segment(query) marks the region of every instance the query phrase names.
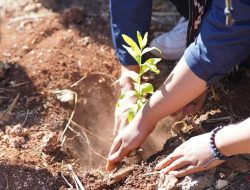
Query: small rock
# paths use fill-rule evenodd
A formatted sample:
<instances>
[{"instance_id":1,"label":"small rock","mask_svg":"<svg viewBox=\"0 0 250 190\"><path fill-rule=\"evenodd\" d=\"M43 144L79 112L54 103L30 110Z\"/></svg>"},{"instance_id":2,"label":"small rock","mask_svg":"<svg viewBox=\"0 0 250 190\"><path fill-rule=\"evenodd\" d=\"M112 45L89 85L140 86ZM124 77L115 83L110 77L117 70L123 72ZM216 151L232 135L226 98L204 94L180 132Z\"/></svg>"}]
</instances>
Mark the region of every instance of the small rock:
<instances>
[{"instance_id":1,"label":"small rock","mask_svg":"<svg viewBox=\"0 0 250 190\"><path fill-rule=\"evenodd\" d=\"M233 170L234 171L241 173L246 173L244 172L250 171L250 164L249 160L247 160L239 156L236 156L226 161L225 165L229 168Z\"/></svg>"},{"instance_id":2,"label":"small rock","mask_svg":"<svg viewBox=\"0 0 250 190\"><path fill-rule=\"evenodd\" d=\"M29 129L23 128L21 124L18 124L12 127L10 126L6 126L5 133L13 137L19 136L20 137L24 137L28 136L30 132Z\"/></svg>"},{"instance_id":3,"label":"small rock","mask_svg":"<svg viewBox=\"0 0 250 190\"><path fill-rule=\"evenodd\" d=\"M182 181L182 182L177 184L177 187L182 190L199 190L211 187L214 185L215 177L215 169L214 169L200 173L190 175L185 177Z\"/></svg>"},{"instance_id":4,"label":"small rock","mask_svg":"<svg viewBox=\"0 0 250 190\"><path fill-rule=\"evenodd\" d=\"M215 188L218 189L222 189L228 186L228 184L229 184L227 180L222 180L220 179L217 181L216 182Z\"/></svg>"},{"instance_id":5,"label":"small rock","mask_svg":"<svg viewBox=\"0 0 250 190\"><path fill-rule=\"evenodd\" d=\"M26 143L24 137L14 137L16 138L11 138L9 141L10 147L15 148L22 148L22 146Z\"/></svg>"},{"instance_id":6,"label":"small rock","mask_svg":"<svg viewBox=\"0 0 250 190\"><path fill-rule=\"evenodd\" d=\"M158 190L176 190L177 188L178 179L175 176L171 175L166 175L162 174L161 173L160 178L158 185Z\"/></svg>"},{"instance_id":7,"label":"small rock","mask_svg":"<svg viewBox=\"0 0 250 190\"><path fill-rule=\"evenodd\" d=\"M57 133L51 133L43 137L42 142L43 142L42 151L47 154L51 154L55 152L58 149L59 145L59 137Z\"/></svg>"},{"instance_id":8,"label":"small rock","mask_svg":"<svg viewBox=\"0 0 250 190\"><path fill-rule=\"evenodd\" d=\"M87 46L90 42L90 37L88 36L84 37L82 40L82 44L83 46Z\"/></svg>"}]
</instances>

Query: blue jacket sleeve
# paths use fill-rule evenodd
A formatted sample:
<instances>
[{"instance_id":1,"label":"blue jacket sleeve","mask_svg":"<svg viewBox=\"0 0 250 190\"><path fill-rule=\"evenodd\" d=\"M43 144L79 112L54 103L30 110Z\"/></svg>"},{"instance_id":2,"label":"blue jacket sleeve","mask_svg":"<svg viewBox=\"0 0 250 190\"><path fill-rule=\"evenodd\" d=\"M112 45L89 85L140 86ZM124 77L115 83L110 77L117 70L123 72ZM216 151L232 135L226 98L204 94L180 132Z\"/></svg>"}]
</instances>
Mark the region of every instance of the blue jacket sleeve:
<instances>
[{"instance_id":1,"label":"blue jacket sleeve","mask_svg":"<svg viewBox=\"0 0 250 190\"><path fill-rule=\"evenodd\" d=\"M126 43L123 40L121 34L125 34L132 38L132 39L136 40L136 32L139 31L143 36L144 33L149 31L150 25L152 6L152 0L110 0L111 27L112 31L112 36L114 47L115 47L117 56L120 62L125 65L132 65L136 64L135 60L134 60L121 45Z\"/></svg>"},{"instance_id":2,"label":"blue jacket sleeve","mask_svg":"<svg viewBox=\"0 0 250 190\"><path fill-rule=\"evenodd\" d=\"M186 50L184 54L185 59L191 70L199 77L204 80L208 82L209 85L217 82L231 70L235 65L239 64L247 58L250 54L250 0L233 1L234 12L233 13L234 25L230 27L226 26L226 18L224 12L225 2L221 0L214 0L210 11L205 19L199 35L198 36L195 42L192 43Z\"/></svg>"}]
</instances>

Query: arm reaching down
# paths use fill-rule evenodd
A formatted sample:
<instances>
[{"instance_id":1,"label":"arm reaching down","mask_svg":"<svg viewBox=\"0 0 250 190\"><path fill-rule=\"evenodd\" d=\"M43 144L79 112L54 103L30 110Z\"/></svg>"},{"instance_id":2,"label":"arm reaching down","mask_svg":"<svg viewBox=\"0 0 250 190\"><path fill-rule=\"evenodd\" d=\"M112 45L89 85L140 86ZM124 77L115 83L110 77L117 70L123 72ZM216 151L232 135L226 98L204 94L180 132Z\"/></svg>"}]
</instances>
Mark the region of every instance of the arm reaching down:
<instances>
[{"instance_id":1,"label":"arm reaching down","mask_svg":"<svg viewBox=\"0 0 250 190\"><path fill-rule=\"evenodd\" d=\"M122 130L115 139L111 148L108 160L107 170L112 171L120 161L132 151L140 146L146 138L152 131L158 121L166 116L178 111L201 94L206 90L206 82L201 79L194 74L189 68L184 58L182 58L166 80L160 88L154 93L150 99L146 104L137 114L131 123Z\"/></svg>"},{"instance_id":2,"label":"arm reaching down","mask_svg":"<svg viewBox=\"0 0 250 190\"><path fill-rule=\"evenodd\" d=\"M175 151L169 155L167 157L157 164L156 169L161 169L163 173L167 173L172 174L178 177L181 177L197 172L210 169L224 162L222 160L214 159L211 149L209 146L209 142L211 134L207 133L202 135L197 136L190 139L175 149ZM226 156L230 156L238 154L250 153L250 117L243 122L225 127L218 132L215 137L215 142L216 146L221 153Z\"/></svg>"}]
</instances>

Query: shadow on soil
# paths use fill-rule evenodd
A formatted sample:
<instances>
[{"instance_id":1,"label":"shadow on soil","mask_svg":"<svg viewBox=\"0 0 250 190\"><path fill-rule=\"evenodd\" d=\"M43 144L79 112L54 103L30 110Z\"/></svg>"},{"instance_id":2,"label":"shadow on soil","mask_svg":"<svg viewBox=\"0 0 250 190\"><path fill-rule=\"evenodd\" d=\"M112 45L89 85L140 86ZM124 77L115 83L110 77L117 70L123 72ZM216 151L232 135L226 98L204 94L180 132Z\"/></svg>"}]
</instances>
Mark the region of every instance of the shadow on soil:
<instances>
[{"instance_id":1,"label":"shadow on soil","mask_svg":"<svg viewBox=\"0 0 250 190\"><path fill-rule=\"evenodd\" d=\"M0 122L1 126L22 124L26 127L30 127L34 124L39 122L42 117L41 117L43 109L43 105L44 97L39 93L23 67L16 63L5 63L0 61L0 118L1 116Z\"/></svg>"},{"instance_id":2,"label":"shadow on soil","mask_svg":"<svg viewBox=\"0 0 250 190\"><path fill-rule=\"evenodd\" d=\"M108 8L108 1L98 0L94 0L90 1L86 0L68 0L62 1L58 0L54 1L46 0L38 0L44 7L60 14L60 19L62 24L67 28L72 28L76 29L80 32L82 36L88 36L95 40L95 42L105 45L111 45L112 40L111 39L111 35Z\"/></svg>"},{"instance_id":3,"label":"shadow on soil","mask_svg":"<svg viewBox=\"0 0 250 190\"><path fill-rule=\"evenodd\" d=\"M13 190L17 189L28 190L40 190L44 189L49 190L57 190L61 187L67 185L61 176L62 175L53 176L48 170L44 169L34 169L26 167L15 165L9 165L0 163L0 189Z\"/></svg>"}]
</instances>

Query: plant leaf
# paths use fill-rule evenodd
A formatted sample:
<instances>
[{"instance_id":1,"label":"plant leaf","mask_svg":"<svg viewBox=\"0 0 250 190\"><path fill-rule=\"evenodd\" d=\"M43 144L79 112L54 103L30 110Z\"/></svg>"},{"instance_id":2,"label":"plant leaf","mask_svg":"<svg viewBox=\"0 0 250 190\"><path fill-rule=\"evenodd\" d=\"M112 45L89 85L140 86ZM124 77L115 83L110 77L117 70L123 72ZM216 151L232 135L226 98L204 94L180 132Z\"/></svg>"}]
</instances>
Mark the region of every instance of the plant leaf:
<instances>
[{"instance_id":1,"label":"plant leaf","mask_svg":"<svg viewBox=\"0 0 250 190\"><path fill-rule=\"evenodd\" d=\"M149 70L156 73L157 74L161 73L159 72L161 71L157 68L156 64L160 61L162 60L159 58L152 58L148 59L143 65L142 63L142 74L143 74Z\"/></svg>"},{"instance_id":2,"label":"plant leaf","mask_svg":"<svg viewBox=\"0 0 250 190\"><path fill-rule=\"evenodd\" d=\"M144 98L139 99L137 100L138 110L139 110L143 107L146 102L146 99Z\"/></svg>"},{"instance_id":3,"label":"plant leaf","mask_svg":"<svg viewBox=\"0 0 250 190\"><path fill-rule=\"evenodd\" d=\"M128 114L128 122L130 123L132 121L139 109L139 106L136 104L135 104L129 109Z\"/></svg>"},{"instance_id":4,"label":"plant leaf","mask_svg":"<svg viewBox=\"0 0 250 190\"><path fill-rule=\"evenodd\" d=\"M154 50L159 51L160 54L161 52L158 48L154 47L149 47L145 48L142 52L142 55L146 53Z\"/></svg>"},{"instance_id":5,"label":"plant leaf","mask_svg":"<svg viewBox=\"0 0 250 190\"><path fill-rule=\"evenodd\" d=\"M122 34L122 36L125 42L131 47L134 52L136 52L136 54L141 55L141 50L140 49L134 40L128 36L124 34Z\"/></svg>"},{"instance_id":6,"label":"plant leaf","mask_svg":"<svg viewBox=\"0 0 250 190\"><path fill-rule=\"evenodd\" d=\"M143 49L144 47L143 46L143 42L142 37L139 31L137 31L137 37L139 44L140 48Z\"/></svg>"},{"instance_id":7,"label":"plant leaf","mask_svg":"<svg viewBox=\"0 0 250 190\"><path fill-rule=\"evenodd\" d=\"M75 92L71 90L67 89L63 89L65 90L55 90L51 91L52 93L56 95L57 99L62 102L73 102L75 97Z\"/></svg>"},{"instance_id":8,"label":"plant leaf","mask_svg":"<svg viewBox=\"0 0 250 190\"><path fill-rule=\"evenodd\" d=\"M147 93L153 94L154 90L153 85L149 83L145 83L141 85L141 94L144 95L149 94Z\"/></svg>"},{"instance_id":9,"label":"plant leaf","mask_svg":"<svg viewBox=\"0 0 250 190\"><path fill-rule=\"evenodd\" d=\"M143 46L142 50L146 45L148 40L148 32L146 32L143 39L142 44L142 48Z\"/></svg>"},{"instance_id":10,"label":"plant leaf","mask_svg":"<svg viewBox=\"0 0 250 190\"><path fill-rule=\"evenodd\" d=\"M135 95L136 93L136 91L134 90L130 90L128 91L127 91L121 94L119 98L119 100L123 100L131 97Z\"/></svg>"},{"instance_id":11,"label":"plant leaf","mask_svg":"<svg viewBox=\"0 0 250 190\"><path fill-rule=\"evenodd\" d=\"M139 54L130 47L123 45L122 45L128 52L136 61L139 65L140 63L140 56L142 55Z\"/></svg>"}]
</instances>

